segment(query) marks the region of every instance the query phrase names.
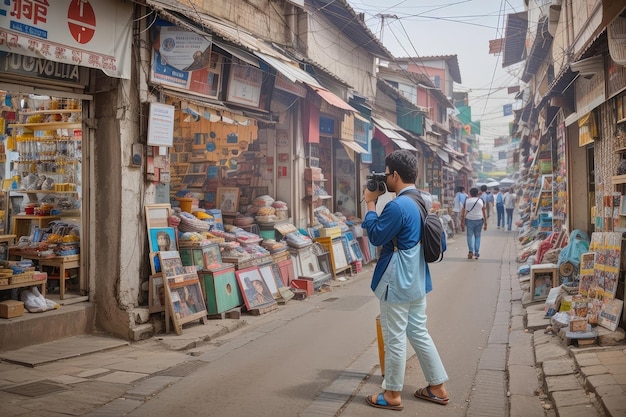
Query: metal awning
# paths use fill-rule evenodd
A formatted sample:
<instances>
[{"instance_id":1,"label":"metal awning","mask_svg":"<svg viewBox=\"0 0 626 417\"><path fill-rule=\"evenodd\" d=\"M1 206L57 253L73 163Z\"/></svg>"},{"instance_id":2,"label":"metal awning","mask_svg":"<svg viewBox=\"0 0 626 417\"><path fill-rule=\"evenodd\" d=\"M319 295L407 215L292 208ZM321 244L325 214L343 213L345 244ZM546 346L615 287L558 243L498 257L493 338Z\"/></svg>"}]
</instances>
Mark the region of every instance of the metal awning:
<instances>
[{"instance_id":1,"label":"metal awning","mask_svg":"<svg viewBox=\"0 0 626 417\"><path fill-rule=\"evenodd\" d=\"M367 153L367 150L363 148L358 144L354 141L346 140L340 140L340 142L343 146L348 148L353 151L361 154L363 153Z\"/></svg>"},{"instance_id":2,"label":"metal awning","mask_svg":"<svg viewBox=\"0 0 626 417\"><path fill-rule=\"evenodd\" d=\"M449 163L450 160L449 155L447 152L440 148L437 148L436 151L437 154L442 161Z\"/></svg>"},{"instance_id":3,"label":"metal awning","mask_svg":"<svg viewBox=\"0 0 626 417\"><path fill-rule=\"evenodd\" d=\"M356 113L359 112L339 97L330 91L320 86L315 86L309 85L321 98L329 104L340 109Z\"/></svg>"},{"instance_id":4,"label":"metal awning","mask_svg":"<svg viewBox=\"0 0 626 417\"><path fill-rule=\"evenodd\" d=\"M392 141L401 149L413 151L418 151L418 149L416 148L407 141L403 139L404 140L400 140L391 138Z\"/></svg>"},{"instance_id":5,"label":"metal awning","mask_svg":"<svg viewBox=\"0 0 626 417\"><path fill-rule=\"evenodd\" d=\"M453 170L458 172L459 171L465 168L465 166L461 163L453 159L453 160L450 161L450 165Z\"/></svg>"},{"instance_id":6,"label":"metal awning","mask_svg":"<svg viewBox=\"0 0 626 417\"><path fill-rule=\"evenodd\" d=\"M389 139L401 149L413 151L417 151L419 150L409 143L399 132L403 131L405 130L384 118L378 117L372 117L372 120L376 129Z\"/></svg>"},{"instance_id":7,"label":"metal awning","mask_svg":"<svg viewBox=\"0 0 626 417\"><path fill-rule=\"evenodd\" d=\"M257 57L264 61L283 75L292 82L296 83L297 82L305 83L311 86L314 86L319 88L323 88L313 76L307 72L299 68L295 62L290 60L289 62L268 55L261 52L253 52Z\"/></svg>"}]
</instances>

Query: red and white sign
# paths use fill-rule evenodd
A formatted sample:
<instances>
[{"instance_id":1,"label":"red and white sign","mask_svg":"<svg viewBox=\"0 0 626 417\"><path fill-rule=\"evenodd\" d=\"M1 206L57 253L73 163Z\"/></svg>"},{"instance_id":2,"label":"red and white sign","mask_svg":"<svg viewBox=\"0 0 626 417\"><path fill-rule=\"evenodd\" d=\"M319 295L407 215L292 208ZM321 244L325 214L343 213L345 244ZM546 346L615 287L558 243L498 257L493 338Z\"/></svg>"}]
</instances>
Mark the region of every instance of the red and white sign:
<instances>
[{"instance_id":1,"label":"red and white sign","mask_svg":"<svg viewBox=\"0 0 626 417\"><path fill-rule=\"evenodd\" d=\"M0 3L0 51L46 59L52 61L100 69L106 74L113 77L129 79L131 70L131 36L133 13L132 3L121 0L99 0L95 1L75 0L5 0Z\"/></svg>"}]
</instances>

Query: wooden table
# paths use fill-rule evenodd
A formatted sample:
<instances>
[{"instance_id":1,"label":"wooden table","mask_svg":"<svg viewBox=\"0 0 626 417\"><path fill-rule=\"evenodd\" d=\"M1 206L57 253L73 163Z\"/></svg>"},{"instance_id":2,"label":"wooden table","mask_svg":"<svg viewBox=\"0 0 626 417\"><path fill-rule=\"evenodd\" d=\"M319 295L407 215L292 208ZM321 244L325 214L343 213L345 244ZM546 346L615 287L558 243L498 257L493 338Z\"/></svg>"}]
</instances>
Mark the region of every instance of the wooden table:
<instances>
[{"instance_id":1,"label":"wooden table","mask_svg":"<svg viewBox=\"0 0 626 417\"><path fill-rule=\"evenodd\" d=\"M59 280L60 298L62 300L64 299L65 291L65 281L69 279L65 274L67 270L80 268L80 254L64 256L57 256L46 258L39 257L38 254L34 253L23 252L16 248L10 248L10 255L13 256L35 260L39 263L39 267L41 271L45 267L59 268L59 277L51 276L48 273L48 280Z\"/></svg>"}]
</instances>

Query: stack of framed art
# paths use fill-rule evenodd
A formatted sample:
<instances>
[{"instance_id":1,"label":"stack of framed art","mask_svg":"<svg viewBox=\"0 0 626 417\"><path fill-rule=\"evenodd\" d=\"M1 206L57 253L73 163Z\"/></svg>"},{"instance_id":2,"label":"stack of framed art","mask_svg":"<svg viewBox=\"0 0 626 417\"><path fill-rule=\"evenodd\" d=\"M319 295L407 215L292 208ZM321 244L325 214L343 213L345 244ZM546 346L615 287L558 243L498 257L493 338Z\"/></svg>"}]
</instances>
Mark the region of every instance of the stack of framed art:
<instances>
[{"instance_id":1,"label":"stack of framed art","mask_svg":"<svg viewBox=\"0 0 626 417\"><path fill-rule=\"evenodd\" d=\"M174 329L177 334L182 334L182 325L189 322L200 320L206 325L207 311L197 273L194 267L183 267L178 251L160 251L158 254L162 270L161 276L163 281L163 285L166 305L165 311L166 315L166 331L169 332L169 324L171 319L174 325Z\"/></svg>"}]
</instances>

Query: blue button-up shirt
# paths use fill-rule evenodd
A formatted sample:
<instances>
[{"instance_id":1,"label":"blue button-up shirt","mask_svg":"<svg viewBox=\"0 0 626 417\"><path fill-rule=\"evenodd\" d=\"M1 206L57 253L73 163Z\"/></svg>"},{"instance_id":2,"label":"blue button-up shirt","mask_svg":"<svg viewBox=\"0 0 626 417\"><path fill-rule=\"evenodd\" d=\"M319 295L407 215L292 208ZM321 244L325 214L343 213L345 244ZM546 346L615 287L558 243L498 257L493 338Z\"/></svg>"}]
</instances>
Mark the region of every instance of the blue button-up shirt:
<instances>
[{"instance_id":1,"label":"blue button-up shirt","mask_svg":"<svg viewBox=\"0 0 626 417\"><path fill-rule=\"evenodd\" d=\"M389 302L411 302L423 297L433 289L428 265L425 261L420 241L422 233L422 221L421 214L413 197L402 195L406 190L416 187L407 187L400 192L396 198L386 204L379 217L375 211L368 211L362 224L362 228L366 229L368 237L373 245L383 247L373 275L371 287L378 297ZM398 250L404 253L394 255L393 237L397 237ZM391 267L392 257L394 263Z\"/></svg>"}]
</instances>

